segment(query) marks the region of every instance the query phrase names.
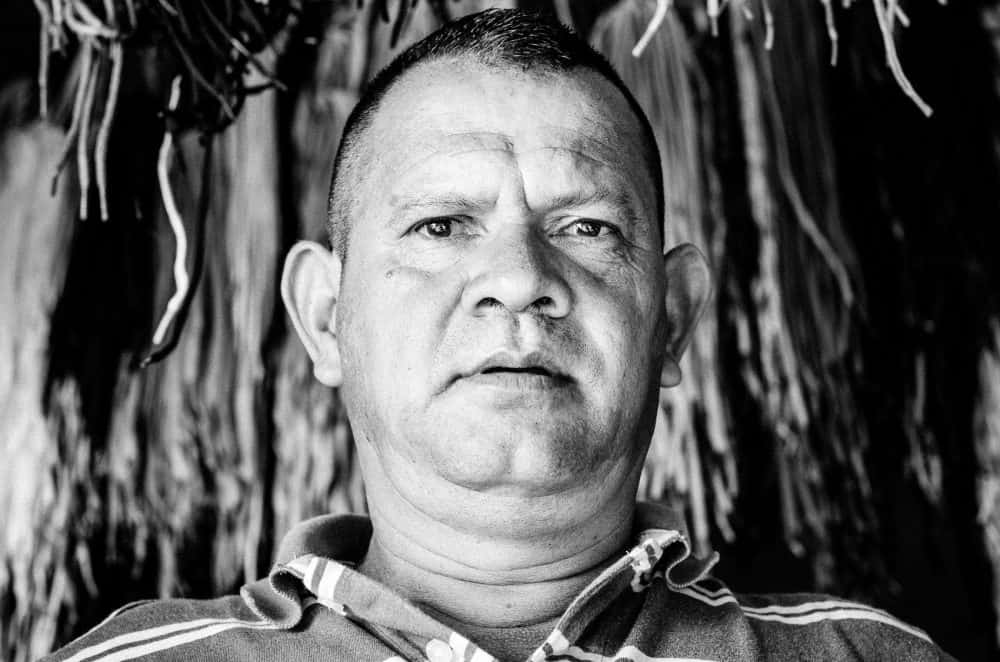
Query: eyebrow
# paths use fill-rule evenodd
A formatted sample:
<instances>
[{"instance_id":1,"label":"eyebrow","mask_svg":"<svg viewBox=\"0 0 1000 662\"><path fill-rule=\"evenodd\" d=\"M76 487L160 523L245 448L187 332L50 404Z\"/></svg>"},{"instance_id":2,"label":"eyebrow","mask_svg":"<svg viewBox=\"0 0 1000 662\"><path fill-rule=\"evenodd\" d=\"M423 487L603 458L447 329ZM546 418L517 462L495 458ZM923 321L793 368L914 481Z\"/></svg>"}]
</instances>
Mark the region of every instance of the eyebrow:
<instances>
[{"instance_id":1,"label":"eyebrow","mask_svg":"<svg viewBox=\"0 0 1000 662\"><path fill-rule=\"evenodd\" d=\"M580 207L592 204L609 203L619 208L624 209L630 220L638 221L640 216L629 195L623 191L601 187L588 191L579 191L558 195L545 201L544 207L546 211L557 209ZM455 193L437 193L429 192L398 196L390 202L395 211L402 212L432 208L465 209L479 209L495 204L495 198L477 198Z\"/></svg>"},{"instance_id":2,"label":"eyebrow","mask_svg":"<svg viewBox=\"0 0 1000 662\"><path fill-rule=\"evenodd\" d=\"M633 220L637 220L639 216L631 198L623 190L601 187L588 191L577 191L553 197L546 202L546 208L550 209L556 209L580 207L592 204L608 203L625 210Z\"/></svg>"},{"instance_id":3,"label":"eyebrow","mask_svg":"<svg viewBox=\"0 0 1000 662\"><path fill-rule=\"evenodd\" d=\"M396 196L389 202L395 212L405 212L417 210L440 208L453 209L479 209L495 204L495 199L477 198L454 193L437 193L430 192Z\"/></svg>"}]
</instances>

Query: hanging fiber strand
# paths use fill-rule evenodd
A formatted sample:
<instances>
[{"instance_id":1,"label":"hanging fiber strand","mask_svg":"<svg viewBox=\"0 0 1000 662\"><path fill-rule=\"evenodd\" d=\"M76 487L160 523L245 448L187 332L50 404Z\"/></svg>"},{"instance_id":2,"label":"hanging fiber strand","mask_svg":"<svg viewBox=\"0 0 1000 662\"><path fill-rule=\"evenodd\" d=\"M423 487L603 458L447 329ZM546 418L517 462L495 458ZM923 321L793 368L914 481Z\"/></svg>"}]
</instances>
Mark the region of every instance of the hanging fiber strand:
<instances>
[{"instance_id":1,"label":"hanging fiber strand","mask_svg":"<svg viewBox=\"0 0 1000 662\"><path fill-rule=\"evenodd\" d=\"M173 145L173 135L168 125L165 130L159 153L157 169L159 185L165 210L175 239L175 256L173 270L175 285L174 293L167 302L166 308L153 336L153 342L156 346L162 343L169 327L179 310L186 296L190 282L186 267L187 247L187 238L185 228L174 198L169 179L169 166ZM177 76L172 80L168 111L175 111L179 102L181 78Z\"/></svg>"},{"instance_id":2,"label":"hanging fiber strand","mask_svg":"<svg viewBox=\"0 0 1000 662\"><path fill-rule=\"evenodd\" d=\"M933 110L918 94L906 76L904 72L898 56L893 35L893 22L897 15L896 11L889 11L896 8L895 0L889 0L888 8L885 0L871 0L882 35L888 65L897 83L906 95L914 102L924 115L928 117L932 114Z\"/></svg>"},{"instance_id":3,"label":"hanging fiber strand","mask_svg":"<svg viewBox=\"0 0 1000 662\"><path fill-rule=\"evenodd\" d=\"M52 27L51 13L44 0L33 0L40 17L39 52L39 65L37 82L39 98L39 115L42 120L47 120L49 115L48 106L48 86L50 45Z\"/></svg>"},{"instance_id":4,"label":"hanging fiber strand","mask_svg":"<svg viewBox=\"0 0 1000 662\"><path fill-rule=\"evenodd\" d=\"M660 27L673 0L657 0L656 9L645 30L635 45L631 52L632 56L637 58L642 54L649 42Z\"/></svg>"},{"instance_id":5,"label":"hanging fiber strand","mask_svg":"<svg viewBox=\"0 0 1000 662\"><path fill-rule=\"evenodd\" d=\"M51 187L53 193L55 192L61 170L67 163L80 130L81 117L92 71L92 64L93 50L90 41L83 41L74 63L75 72L75 93L69 129L66 135L60 157L57 161Z\"/></svg>"},{"instance_id":6,"label":"hanging fiber strand","mask_svg":"<svg viewBox=\"0 0 1000 662\"><path fill-rule=\"evenodd\" d=\"M99 198L101 221L107 221L109 217L107 195L107 148L116 109L120 87L122 70L123 48L120 42L114 42L111 46L111 69L109 89L97 138L95 153L96 179Z\"/></svg>"},{"instance_id":7,"label":"hanging fiber strand","mask_svg":"<svg viewBox=\"0 0 1000 662\"><path fill-rule=\"evenodd\" d=\"M81 220L86 220L88 216L88 207L90 184L90 164L89 141L91 122L91 117L96 96L96 90L99 74L100 60L95 60L92 65L92 69L87 78L87 85L84 92L79 124L79 132L76 143L76 151L77 171L80 189L80 205L79 214Z\"/></svg>"}]
</instances>

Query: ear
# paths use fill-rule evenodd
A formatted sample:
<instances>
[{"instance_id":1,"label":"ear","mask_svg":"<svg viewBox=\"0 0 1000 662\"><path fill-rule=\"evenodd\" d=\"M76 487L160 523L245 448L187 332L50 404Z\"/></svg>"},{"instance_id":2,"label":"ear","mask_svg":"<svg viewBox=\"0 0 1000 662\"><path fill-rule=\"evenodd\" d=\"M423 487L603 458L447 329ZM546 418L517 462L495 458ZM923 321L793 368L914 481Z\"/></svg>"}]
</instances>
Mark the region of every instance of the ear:
<instances>
[{"instance_id":1,"label":"ear","mask_svg":"<svg viewBox=\"0 0 1000 662\"><path fill-rule=\"evenodd\" d=\"M680 383L682 375L679 362L692 337L698 321L708 306L712 290L712 279L707 260L693 244L683 244L674 248L664 256L666 283L664 302L667 322L666 349L661 376L661 386L672 387Z\"/></svg>"},{"instance_id":2,"label":"ear","mask_svg":"<svg viewBox=\"0 0 1000 662\"><path fill-rule=\"evenodd\" d=\"M333 253L317 243L309 241L300 241L293 246L285 260L280 289L282 298L293 325L313 363L315 377L325 385L333 387L339 386L342 380L342 367L335 327L337 304L341 281L341 260Z\"/></svg>"}]
</instances>

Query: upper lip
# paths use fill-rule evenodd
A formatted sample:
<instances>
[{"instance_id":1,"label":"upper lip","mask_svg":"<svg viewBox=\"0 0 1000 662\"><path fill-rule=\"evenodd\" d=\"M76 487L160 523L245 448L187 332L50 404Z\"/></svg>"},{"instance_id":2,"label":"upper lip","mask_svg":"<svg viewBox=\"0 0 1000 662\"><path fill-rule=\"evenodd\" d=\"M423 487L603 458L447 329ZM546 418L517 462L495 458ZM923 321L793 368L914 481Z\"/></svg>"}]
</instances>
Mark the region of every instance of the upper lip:
<instances>
[{"instance_id":1,"label":"upper lip","mask_svg":"<svg viewBox=\"0 0 1000 662\"><path fill-rule=\"evenodd\" d=\"M536 371L552 377L567 379L569 378L560 365L555 359L545 352L539 351L520 353L508 350L500 350L490 355L470 369L461 373L458 378L468 377L490 371L501 370L524 371Z\"/></svg>"}]
</instances>

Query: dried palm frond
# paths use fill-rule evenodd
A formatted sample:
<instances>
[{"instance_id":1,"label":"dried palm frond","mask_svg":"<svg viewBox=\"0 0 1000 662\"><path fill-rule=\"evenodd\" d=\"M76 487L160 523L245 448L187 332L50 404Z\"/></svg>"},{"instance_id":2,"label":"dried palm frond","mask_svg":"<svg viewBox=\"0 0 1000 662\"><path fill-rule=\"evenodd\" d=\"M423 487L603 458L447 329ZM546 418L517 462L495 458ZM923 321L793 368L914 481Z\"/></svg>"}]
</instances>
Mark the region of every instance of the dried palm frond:
<instances>
[{"instance_id":1,"label":"dried palm frond","mask_svg":"<svg viewBox=\"0 0 1000 662\"><path fill-rule=\"evenodd\" d=\"M263 346L272 318L280 229L277 195L275 100L272 92L250 98L231 129L220 137L215 152L205 152L192 135L183 139L184 163L211 167L212 176L204 184L174 179L180 191L195 191L205 184L213 191L213 202L208 206L204 243L206 269L203 286L192 300L187 332L176 347L176 359L153 371L145 381L139 415L150 441L150 452L158 456L153 464L167 470L151 477L146 489L159 530L171 541L168 558L181 557L194 520L214 529L207 541L212 580L211 585L220 588L259 574L261 561L257 556L264 530L265 481L261 463L265 453L260 408L264 385ZM171 576L168 563L161 575L164 594L170 594L179 578ZM191 217L192 195L184 193L186 216ZM186 512L169 505L180 502L193 509Z\"/></svg>"},{"instance_id":2,"label":"dried palm frond","mask_svg":"<svg viewBox=\"0 0 1000 662\"><path fill-rule=\"evenodd\" d=\"M774 464L778 476L782 507L781 511L786 540L793 550L801 551L801 525L793 477L801 474L799 463L807 446L806 437L810 420L800 368L800 360L786 321L788 312L781 280L781 255L779 250L777 193L773 188L770 174L772 151L769 139L760 77L755 64L756 59L745 38L745 18L734 12L731 16L736 77L741 103L740 114L746 166L746 185L751 213L758 239L757 273L749 285L750 300L737 299L739 306L732 312L740 341L738 351L742 360L741 373L750 395L760 404L767 427L776 437Z\"/></svg>"},{"instance_id":3,"label":"dried palm frond","mask_svg":"<svg viewBox=\"0 0 1000 662\"><path fill-rule=\"evenodd\" d=\"M981 353L979 361L979 395L974 414L974 433L975 451L978 462L977 490L978 506L977 520L983 529L987 554L994 568L1000 568L1000 320L993 319L991 323L992 341ZM994 605L1000 605L1000 585L994 585ZM996 634L1000 640L1000 628Z\"/></svg>"},{"instance_id":4,"label":"dried palm frond","mask_svg":"<svg viewBox=\"0 0 1000 662\"><path fill-rule=\"evenodd\" d=\"M280 268L281 225L278 198L278 173L274 155L278 153L276 99L273 90L248 100L239 118L221 139L222 158L227 162L226 258L229 299L224 309L232 318L231 354L236 373L230 390L232 411L241 460L240 473L251 481L237 498L250 506L248 533L243 543L244 575L248 580L256 576L259 566L257 552L262 534L265 487L261 478L260 459L269 440L261 437L261 428L256 418L262 395L264 375L263 355L265 339L273 319L277 278Z\"/></svg>"},{"instance_id":5,"label":"dried palm frond","mask_svg":"<svg viewBox=\"0 0 1000 662\"><path fill-rule=\"evenodd\" d=\"M65 185L49 196L48 177L58 155L61 133L38 122L28 126L9 129L0 136L0 205L5 210L0 221L6 241L0 242L0 375L0 451L6 460L0 466L0 613L4 613L2 630L15 636L0 636L0 658L14 662L37 658L57 640L57 620L52 614L66 599L65 575L52 575L52 568L66 566L64 541L55 541L67 520L59 515L68 507L57 483L66 459L61 457L43 406L47 369L51 315L61 288L73 226L66 222L72 214ZM43 598L51 593L55 602L50 606Z\"/></svg>"},{"instance_id":6,"label":"dried palm frond","mask_svg":"<svg viewBox=\"0 0 1000 662\"><path fill-rule=\"evenodd\" d=\"M328 23L318 50L314 70L297 102L291 128L295 170L292 182L293 194L296 201L300 236L315 240L325 239L327 214L328 190L332 174L333 158L346 121L358 99L359 91L368 74L368 63L370 15L369 9L336 16Z\"/></svg>"},{"instance_id":7,"label":"dried palm frond","mask_svg":"<svg viewBox=\"0 0 1000 662\"><path fill-rule=\"evenodd\" d=\"M792 551L811 554L817 586L830 586L834 579L834 546L846 557L860 557L877 525L870 504L871 490L865 462L867 440L851 377L860 360L848 341L857 300L854 249L846 239L836 204L838 192L821 86L787 86L784 81L817 79L823 62L816 50L780 47L768 57L752 47L770 38L739 14L731 14L747 168L747 189L759 241L759 268L751 283L751 297L735 308L737 324L747 329L740 350L745 384L761 408L767 428L776 436L775 456L786 539ZM782 34L796 34L798 44L816 43L809 17L786 11L779 15L774 29ZM785 116L797 117L793 126L785 121Z\"/></svg>"},{"instance_id":8,"label":"dried palm frond","mask_svg":"<svg viewBox=\"0 0 1000 662\"><path fill-rule=\"evenodd\" d=\"M308 517L331 512L366 512L366 506L359 467L347 418L336 392L317 382L313 376L311 362L297 339L289 335L280 352L275 389L273 451L275 455L275 481L270 497L274 513L274 534L277 539L298 522Z\"/></svg>"},{"instance_id":9,"label":"dried palm frond","mask_svg":"<svg viewBox=\"0 0 1000 662\"><path fill-rule=\"evenodd\" d=\"M273 365L275 377L272 417L274 433L271 446L274 457L274 479L268 499L273 512L272 536L277 540L297 522L315 515L330 512L365 512L365 501L349 426L336 391L323 386L314 379L311 361L295 335L286 332ZM326 241L327 195L334 155L343 127L369 71L369 44L374 8L369 4L361 11L345 12L329 21L318 52L314 71L298 100L291 129L296 174L292 181L297 215L296 236Z\"/></svg>"}]
</instances>

